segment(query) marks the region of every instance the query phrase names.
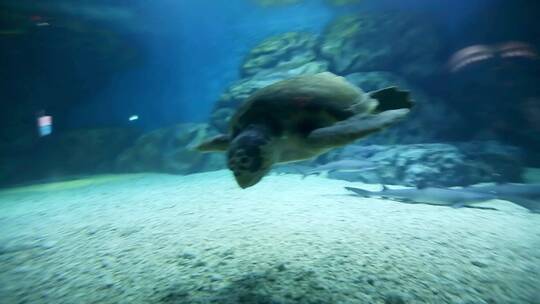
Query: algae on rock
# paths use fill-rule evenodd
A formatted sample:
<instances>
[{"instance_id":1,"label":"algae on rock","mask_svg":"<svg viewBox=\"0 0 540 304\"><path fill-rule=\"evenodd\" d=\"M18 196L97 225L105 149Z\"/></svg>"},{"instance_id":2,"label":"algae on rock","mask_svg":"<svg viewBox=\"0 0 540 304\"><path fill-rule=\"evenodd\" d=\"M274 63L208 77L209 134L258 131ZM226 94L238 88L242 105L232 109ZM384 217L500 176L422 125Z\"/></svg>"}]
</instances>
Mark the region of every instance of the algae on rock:
<instances>
[{"instance_id":1,"label":"algae on rock","mask_svg":"<svg viewBox=\"0 0 540 304\"><path fill-rule=\"evenodd\" d=\"M331 151L320 158L326 162L345 159L358 159L367 160L377 164L376 169L358 172L334 172L329 174L330 178L371 183L392 184L410 186L416 186L420 185L437 187L462 186L486 182L521 182L524 168L521 161L521 151L515 147L502 145L495 142L480 142L445 144L439 143L400 145L365 145L360 142L355 144Z\"/></svg>"},{"instance_id":2,"label":"algae on rock","mask_svg":"<svg viewBox=\"0 0 540 304\"><path fill-rule=\"evenodd\" d=\"M316 36L309 33L293 32L290 32L271 37L266 39L250 51L245 61L242 66L241 71L243 76L252 76L263 70L279 67L284 69L297 67L312 61L316 60L315 43L316 45Z\"/></svg>"},{"instance_id":3,"label":"algae on rock","mask_svg":"<svg viewBox=\"0 0 540 304\"><path fill-rule=\"evenodd\" d=\"M197 124L187 123L173 126L152 131L142 135L137 139L133 146L127 149L117 158L116 165L118 171L123 172L162 172L180 174L186 174L203 171L215 170L224 168L224 157L215 153L202 154L189 148L202 139L208 137L212 130L205 124Z\"/></svg>"},{"instance_id":4,"label":"algae on rock","mask_svg":"<svg viewBox=\"0 0 540 304\"><path fill-rule=\"evenodd\" d=\"M322 57L330 61L330 69L337 74L346 74L356 72L379 71L390 71L398 73L403 76L418 77L426 77L433 74L439 68L440 64L438 56L442 48L442 41L434 27L429 21L422 16L402 13L365 13L363 14L338 17L327 27L320 46L320 53Z\"/></svg>"}]
</instances>

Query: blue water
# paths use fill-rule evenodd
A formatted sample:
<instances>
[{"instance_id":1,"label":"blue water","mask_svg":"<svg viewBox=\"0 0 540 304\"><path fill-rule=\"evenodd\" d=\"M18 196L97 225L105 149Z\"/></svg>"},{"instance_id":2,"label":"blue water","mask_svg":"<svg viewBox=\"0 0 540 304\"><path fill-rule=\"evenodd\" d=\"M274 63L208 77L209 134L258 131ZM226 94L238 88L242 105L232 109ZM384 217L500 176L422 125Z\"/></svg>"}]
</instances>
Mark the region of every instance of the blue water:
<instances>
[{"instance_id":1,"label":"blue water","mask_svg":"<svg viewBox=\"0 0 540 304\"><path fill-rule=\"evenodd\" d=\"M93 125L103 123L126 124L129 116L136 114L141 118L138 124L149 129L187 121L205 121L221 93L233 82L239 78L238 71L243 58L250 49L268 36L290 31L303 31L318 33L337 15L355 11L408 10L427 12L440 21L447 29L455 30L475 12L494 0L455 1L449 2L422 0L396 1L362 1L358 4L339 8L330 7L322 1L305 1L301 4L281 7L263 8L245 0L195 1L183 1L162 0L153 2L137 1L124 7L134 14L128 21L124 20L118 24L118 30L123 32L142 47L146 59L143 65L120 73L89 102L74 108L70 117L72 126Z\"/></svg>"}]
</instances>

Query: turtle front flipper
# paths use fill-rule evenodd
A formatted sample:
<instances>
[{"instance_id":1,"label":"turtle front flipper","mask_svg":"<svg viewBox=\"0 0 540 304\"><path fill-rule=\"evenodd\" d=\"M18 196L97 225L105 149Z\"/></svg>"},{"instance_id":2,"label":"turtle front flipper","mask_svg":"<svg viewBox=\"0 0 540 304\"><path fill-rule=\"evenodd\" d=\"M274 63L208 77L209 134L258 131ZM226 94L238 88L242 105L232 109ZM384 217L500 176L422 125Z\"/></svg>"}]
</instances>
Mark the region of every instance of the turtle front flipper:
<instances>
[{"instance_id":1,"label":"turtle front flipper","mask_svg":"<svg viewBox=\"0 0 540 304\"><path fill-rule=\"evenodd\" d=\"M195 149L202 152L222 152L227 150L230 142L230 135L221 134L206 140L195 146Z\"/></svg>"},{"instance_id":2,"label":"turtle front flipper","mask_svg":"<svg viewBox=\"0 0 540 304\"><path fill-rule=\"evenodd\" d=\"M409 113L410 109L399 109L395 110L390 110L375 114L360 114L343 121L337 122L333 126L316 129L308 135L308 141L315 147L323 149L346 145L358 139L378 131L395 123L401 120Z\"/></svg>"},{"instance_id":3,"label":"turtle front flipper","mask_svg":"<svg viewBox=\"0 0 540 304\"><path fill-rule=\"evenodd\" d=\"M378 90L370 92L368 93L370 97L376 99L378 102L378 104L374 111L380 113L388 110L403 109L408 109L412 108L413 104L410 98L410 94L408 91L404 91L400 90L396 87L389 87Z\"/></svg>"}]
</instances>

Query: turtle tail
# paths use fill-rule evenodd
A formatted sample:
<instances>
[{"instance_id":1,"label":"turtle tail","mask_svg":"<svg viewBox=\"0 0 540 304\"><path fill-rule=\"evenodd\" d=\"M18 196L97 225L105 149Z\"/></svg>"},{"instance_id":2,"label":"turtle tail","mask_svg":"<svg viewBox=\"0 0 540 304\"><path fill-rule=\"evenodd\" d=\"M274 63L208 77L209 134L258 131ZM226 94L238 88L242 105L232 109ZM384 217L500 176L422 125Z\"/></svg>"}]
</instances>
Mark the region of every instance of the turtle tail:
<instances>
[{"instance_id":1,"label":"turtle tail","mask_svg":"<svg viewBox=\"0 0 540 304\"><path fill-rule=\"evenodd\" d=\"M374 111L376 113L384 112L388 110L409 109L413 107L413 102L410 97L410 92L400 90L396 87L388 87L376 91L370 92L369 96L377 100L378 104Z\"/></svg>"}]
</instances>

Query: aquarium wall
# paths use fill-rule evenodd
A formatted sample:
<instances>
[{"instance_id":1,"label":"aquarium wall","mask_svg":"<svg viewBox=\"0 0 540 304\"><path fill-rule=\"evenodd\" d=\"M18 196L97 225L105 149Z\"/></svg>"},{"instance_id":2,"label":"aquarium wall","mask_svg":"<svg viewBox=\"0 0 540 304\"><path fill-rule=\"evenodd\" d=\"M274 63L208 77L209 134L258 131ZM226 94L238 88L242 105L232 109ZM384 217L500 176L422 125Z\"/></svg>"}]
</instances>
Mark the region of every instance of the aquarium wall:
<instances>
[{"instance_id":1,"label":"aquarium wall","mask_svg":"<svg viewBox=\"0 0 540 304\"><path fill-rule=\"evenodd\" d=\"M192 149L202 139L228 130L235 111L257 90L283 79L329 71L343 77L366 92L394 85L410 91L416 105L409 120L363 140L357 145L337 150L304 163L310 165L355 155L367 158L377 156L380 172L373 175L338 177L371 182L388 182L409 185L424 181L440 185L467 184L484 181L521 181L525 168L539 165L539 118L538 5L535 1L453 1L449 3L416 0L406 1L261 1L137 1L127 4L104 1L86 1L80 4L57 0L45 3L34 1L6 1L2 3L0 31L2 69L1 80L0 183L5 185L99 173L158 172L184 174L226 168L223 154L199 154ZM50 116L50 134L42 134L40 120ZM436 177L441 165L458 177Z\"/></svg>"}]
</instances>

